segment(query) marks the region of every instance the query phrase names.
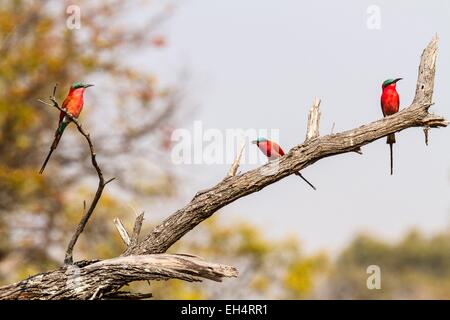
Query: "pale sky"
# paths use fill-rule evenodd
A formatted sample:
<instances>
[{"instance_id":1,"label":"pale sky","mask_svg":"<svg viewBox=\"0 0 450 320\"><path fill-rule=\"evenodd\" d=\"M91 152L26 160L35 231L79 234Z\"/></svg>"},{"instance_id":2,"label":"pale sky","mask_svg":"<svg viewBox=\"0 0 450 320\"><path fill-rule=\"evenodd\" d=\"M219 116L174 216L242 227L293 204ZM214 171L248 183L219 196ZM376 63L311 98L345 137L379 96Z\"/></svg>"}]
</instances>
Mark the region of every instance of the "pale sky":
<instances>
[{"instance_id":1,"label":"pale sky","mask_svg":"<svg viewBox=\"0 0 450 320\"><path fill-rule=\"evenodd\" d=\"M169 48L160 55L162 67L170 71L186 66L191 76L189 96L200 106L184 126L190 129L194 120L201 120L204 128L217 128L221 130L232 128L274 128L280 130L280 143L286 150L304 141L307 113L315 96L322 98L321 134L328 134L335 121L335 132L347 130L378 119L382 116L379 103L382 81L388 78L404 77L397 86L401 99L401 108L408 105L413 99L420 54L436 32L440 38L433 111L448 118L450 105L450 4L449 0L421 1L236 1L188 0L182 4L164 29L168 36ZM427 232L442 230L450 226L450 148L450 129L431 130L430 145L425 147L422 129L416 128L397 133L397 143L394 148L395 160L394 176L389 176L389 149L384 138L363 148L363 155L347 154L321 160L303 171L304 175L318 187L315 192L295 176L289 177L258 192L241 199L223 209L219 215L224 220L241 219L255 223L271 236L297 235L307 251L325 249L332 252L342 247L359 231L368 231L388 239L397 239L413 226ZM196 190L212 186L225 176L229 166L219 165L186 165L176 167L183 178L180 201L160 209L158 216L165 216L188 201ZM372 4L380 7L381 30L369 30L366 25L369 15L366 11ZM241 170L253 169L257 165L244 165Z\"/></svg>"}]
</instances>

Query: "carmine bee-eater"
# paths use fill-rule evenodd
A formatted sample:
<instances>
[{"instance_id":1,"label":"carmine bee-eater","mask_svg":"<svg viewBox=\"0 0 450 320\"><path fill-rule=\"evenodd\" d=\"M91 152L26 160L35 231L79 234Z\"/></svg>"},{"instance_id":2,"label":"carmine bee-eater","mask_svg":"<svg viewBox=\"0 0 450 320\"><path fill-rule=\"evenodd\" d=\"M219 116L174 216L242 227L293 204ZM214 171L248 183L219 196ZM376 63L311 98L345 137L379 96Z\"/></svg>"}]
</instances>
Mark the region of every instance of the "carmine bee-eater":
<instances>
[{"instance_id":1,"label":"carmine bee-eater","mask_svg":"<svg viewBox=\"0 0 450 320\"><path fill-rule=\"evenodd\" d=\"M382 85L381 106L384 117L395 114L399 111L400 98L398 93L396 90L396 83L403 78L397 78L395 79L388 79L384 81ZM390 162L391 176L393 173L393 144L396 142L394 133L387 135L387 142L390 146Z\"/></svg>"},{"instance_id":2,"label":"carmine bee-eater","mask_svg":"<svg viewBox=\"0 0 450 320\"><path fill-rule=\"evenodd\" d=\"M251 142L255 144L256 144L263 153L267 156L269 160L273 160L285 155L285 153L281 147L276 143L261 137L256 140ZM296 175L300 177L307 183L315 190L317 189L299 172L296 173Z\"/></svg>"},{"instance_id":3,"label":"carmine bee-eater","mask_svg":"<svg viewBox=\"0 0 450 320\"><path fill-rule=\"evenodd\" d=\"M67 96L63 102L62 107L66 111L75 118L78 118L83 108L84 101L83 98L84 92L86 88L93 86L92 84L85 84L81 82L75 82L70 88ZM41 174L42 174L51 155L56 148L60 140L65 129L71 120L66 116L64 112L61 112L60 115L58 127L55 133L55 136L49 152L39 172Z\"/></svg>"}]
</instances>

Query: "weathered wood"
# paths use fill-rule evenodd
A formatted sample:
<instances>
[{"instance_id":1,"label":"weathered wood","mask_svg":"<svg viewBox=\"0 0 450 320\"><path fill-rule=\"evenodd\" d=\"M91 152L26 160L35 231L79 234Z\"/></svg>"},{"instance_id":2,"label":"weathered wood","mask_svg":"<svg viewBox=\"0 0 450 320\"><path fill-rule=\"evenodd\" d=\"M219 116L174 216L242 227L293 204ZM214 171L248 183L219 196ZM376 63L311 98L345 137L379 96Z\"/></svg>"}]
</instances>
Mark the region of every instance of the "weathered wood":
<instances>
[{"instance_id":1,"label":"weathered wood","mask_svg":"<svg viewBox=\"0 0 450 320\"><path fill-rule=\"evenodd\" d=\"M144 219L144 212L143 212L136 217L134 225L130 242L130 246L133 247L137 245L138 243L139 236L141 231L141 229Z\"/></svg>"},{"instance_id":2,"label":"weathered wood","mask_svg":"<svg viewBox=\"0 0 450 320\"><path fill-rule=\"evenodd\" d=\"M243 151L245 147L245 141L242 137L240 144L238 152L228 173L228 177L230 177L235 176L239 167Z\"/></svg>"},{"instance_id":3,"label":"weathered wood","mask_svg":"<svg viewBox=\"0 0 450 320\"><path fill-rule=\"evenodd\" d=\"M114 220L113 221L120 236L122 240L128 248L129 244L130 246L131 241L128 233L122 222L119 218L114 218Z\"/></svg>"},{"instance_id":4,"label":"weathered wood","mask_svg":"<svg viewBox=\"0 0 450 320\"><path fill-rule=\"evenodd\" d=\"M185 207L177 211L156 227L140 242L129 246L122 257L96 262L88 261L78 262L74 265L68 265L56 270L34 276L14 284L0 287L0 299L87 299L113 295L122 286L131 281L175 278L190 281L197 281L202 278L218 281L224 276L237 276L237 271L233 267L209 264L193 256L156 254L164 252L189 231L223 207L240 198L260 190L324 158L343 153L352 152L365 145L395 132L414 127L444 127L449 124L444 118L427 112L432 104L437 48L438 41L436 36L423 52L421 59L415 97L411 105L396 114L345 132L310 139L292 149L283 157L278 160L278 170L272 175L267 175L267 170L271 163L240 175L228 177L213 187L196 195Z\"/></svg>"},{"instance_id":5,"label":"weathered wood","mask_svg":"<svg viewBox=\"0 0 450 320\"><path fill-rule=\"evenodd\" d=\"M307 127L306 140L315 139L313 138L319 137L320 115L321 117L320 109L320 105L321 101L319 98L315 98L313 102L313 104L308 114L308 120Z\"/></svg>"},{"instance_id":6,"label":"weathered wood","mask_svg":"<svg viewBox=\"0 0 450 320\"><path fill-rule=\"evenodd\" d=\"M100 298L105 294L110 295L110 288L118 288L132 281L147 280L167 280L173 278L192 282L207 279L215 281L221 281L223 277L235 277L239 274L234 267L219 264L209 263L198 257L186 255L157 254L155 255L125 256L91 263L84 266L67 265L57 270L37 275L11 285L0 287L0 300L5 299L83 299ZM120 298L120 294L114 298Z\"/></svg>"},{"instance_id":7,"label":"weathered wood","mask_svg":"<svg viewBox=\"0 0 450 320\"><path fill-rule=\"evenodd\" d=\"M101 169L97 162L95 149L89 133L84 130L78 120L60 106L55 97L57 87L57 83L53 90L53 94L50 98L51 103L49 103L39 99L38 101L44 104L54 107L60 111L75 124L79 132L85 139L88 145L91 157L91 162L98 176L98 186L95 194L88 209L86 211L86 204L84 201L84 208L82 217L70 241L66 250L64 261L65 264L73 264L73 251L79 237L84 230L98 203L102 195L104 189L108 183L112 182L116 178L112 178L106 181L105 180Z\"/></svg>"},{"instance_id":8,"label":"weathered wood","mask_svg":"<svg viewBox=\"0 0 450 320\"><path fill-rule=\"evenodd\" d=\"M139 245L129 249L128 253L139 254L164 252L189 231L223 207L242 197L261 190L265 187L301 170L321 159L339 154L358 151L360 147L393 133L412 127L445 127L449 124L443 117L431 114L428 111L432 101L438 40L436 36L424 50L421 58L415 98L410 106L395 114L351 130L336 134L332 134L309 140L302 144L294 147L283 157L279 159L277 172L273 175L267 175L268 168L270 163L249 172L223 180L213 187L195 197L183 208L177 211L153 229Z\"/></svg>"}]
</instances>

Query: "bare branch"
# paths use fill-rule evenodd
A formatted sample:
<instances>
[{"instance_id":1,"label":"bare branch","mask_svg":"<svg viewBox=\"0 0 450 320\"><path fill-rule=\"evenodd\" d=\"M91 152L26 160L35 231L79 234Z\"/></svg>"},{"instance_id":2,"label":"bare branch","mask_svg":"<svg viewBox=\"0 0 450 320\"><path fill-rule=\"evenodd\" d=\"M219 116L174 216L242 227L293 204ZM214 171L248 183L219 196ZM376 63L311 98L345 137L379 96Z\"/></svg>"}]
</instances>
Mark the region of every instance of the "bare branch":
<instances>
[{"instance_id":1,"label":"bare branch","mask_svg":"<svg viewBox=\"0 0 450 320\"><path fill-rule=\"evenodd\" d=\"M245 147L245 141L242 137L240 144L239 150L237 155L229 171L228 176L228 177L232 177L236 175L238 169L240 164L240 160L242 156L243 151Z\"/></svg>"},{"instance_id":2,"label":"bare branch","mask_svg":"<svg viewBox=\"0 0 450 320\"><path fill-rule=\"evenodd\" d=\"M319 133L320 117L321 116L320 109L319 110L321 101L319 98L315 98L313 102L313 104L309 112L308 116L308 120L306 137L306 141L314 138L319 137Z\"/></svg>"},{"instance_id":3,"label":"bare branch","mask_svg":"<svg viewBox=\"0 0 450 320\"><path fill-rule=\"evenodd\" d=\"M50 98L51 104L41 100L37 100L40 102L54 107L64 113L76 126L78 130L85 138L88 144L91 156L91 160L92 164L96 171L99 179L97 190L93 199L87 211L85 211L78 225L76 230L69 243L68 247L66 251L64 262L66 264L73 264L73 250L76 243L80 235L83 231L85 227L96 207L99 200L100 200L104 187L110 182L114 180L114 178L110 179L105 182L102 171L97 162L95 150L92 141L91 141L89 133L85 132L78 120L65 110L66 109L61 108L56 100L55 96L57 85L54 86L53 94Z\"/></svg>"},{"instance_id":4,"label":"bare branch","mask_svg":"<svg viewBox=\"0 0 450 320\"><path fill-rule=\"evenodd\" d=\"M278 160L278 170L272 175L267 175L267 169L271 163L240 175L234 175L223 180L215 186L197 194L185 207L181 208L152 230L141 242L129 247L121 257L96 262L88 261L81 261L71 265L67 265L57 270L34 276L20 282L0 288L0 299L85 299L113 295L125 284L139 280L156 280L174 278L190 281L198 281L203 278L219 281L224 277L236 277L238 272L233 267L207 263L199 258L187 255L172 255L162 254L184 235L221 208L238 199L260 190L324 158L350 152L358 152L362 146L393 133L415 127L427 127L432 128L445 127L450 123L442 117L428 113L432 104L437 48L438 41L436 36L424 50L421 59L415 97L411 105L395 114L345 132L309 139L302 144L296 146ZM101 172L96 164L92 143L76 120L67 115L75 124L89 142L93 164L97 171L100 181L96 196L105 186ZM94 199L87 213L95 208L99 197ZM135 222L135 229L140 230L140 223ZM63 112L53 98L54 106Z\"/></svg>"},{"instance_id":5,"label":"bare branch","mask_svg":"<svg viewBox=\"0 0 450 320\"><path fill-rule=\"evenodd\" d=\"M130 251L130 247L131 248L135 247L138 244L138 240L143 222L144 218L144 212L143 212L136 217L131 237L129 235L119 218L114 218L114 223L122 239L126 245L127 247L126 251Z\"/></svg>"},{"instance_id":6,"label":"bare branch","mask_svg":"<svg viewBox=\"0 0 450 320\"><path fill-rule=\"evenodd\" d=\"M114 218L114 222L115 226L121 237L121 238L126 245L128 247L130 244L131 243L130 238L123 224L119 218Z\"/></svg>"},{"instance_id":7,"label":"bare branch","mask_svg":"<svg viewBox=\"0 0 450 320\"><path fill-rule=\"evenodd\" d=\"M424 134L425 138L425 143L428 147L429 137L429 129L431 129L427 126L426 125L423 129Z\"/></svg>"},{"instance_id":8,"label":"bare branch","mask_svg":"<svg viewBox=\"0 0 450 320\"><path fill-rule=\"evenodd\" d=\"M111 299L126 300L139 300L148 299L153 297L153 293L135 293L123 291L117 291L119 292L110 293L103 295L103 298Z\"/></svg>"},{"instance_id":9,"label":"bare branch","mask_svg":"<svg viewBox=\"0 0 450 320\"><path fill-rule=\"evenodd\" d=\"M143 212L136 218L135 222L131 238L130 243L130 247L133 247L137 245L138 244L138 240L140 233L142 225L144 218L144 212Z\"/></svg>"},{"instance_id":10,"label":"bare branch","mask_svg":"<svg viewBox=\"0 0 450 320\"><path fill-rule=\"evenodd\" d=\"M207 262L200 258L187 255L159 254L155 255L147 255L120 257L93 263L80 267L73 265L67 265L57 270L37 275L17 283L0 287L0 299L88 299L93 298L97 299L106 293L110 293L110 288L119 288L130 282L138 280L167 280L173 278L191 282L206 279L219 282L225 277L235 277L239 274L235 267Z\"/></svg>"},{"instance_id":11,"label":"bare branch","mask_svg":"<svg viewBox=\"0 0 450 320\"><path fill-rule=\"evenodd\" d=\"M154 228L140 244L132 250L131 254L163 253L184 235L221 208L240 198L259 191L265 187L301 170L323 158L350 152L360 152L360 148L365 145L390 134L412 127L446 127L449 123L442 117L431 114L427 111L432 103L437 45L437 38L433 38L422 54L419 70L416 93L413 103L408 107L393 115L345 132L324 136L309 140L291 149L286 155L279 159L277 172L272 175L265 174L270 163L249 172L223 180L215 186L197 194L185 207L180 209Z\"/></svg>"}]
</instances>

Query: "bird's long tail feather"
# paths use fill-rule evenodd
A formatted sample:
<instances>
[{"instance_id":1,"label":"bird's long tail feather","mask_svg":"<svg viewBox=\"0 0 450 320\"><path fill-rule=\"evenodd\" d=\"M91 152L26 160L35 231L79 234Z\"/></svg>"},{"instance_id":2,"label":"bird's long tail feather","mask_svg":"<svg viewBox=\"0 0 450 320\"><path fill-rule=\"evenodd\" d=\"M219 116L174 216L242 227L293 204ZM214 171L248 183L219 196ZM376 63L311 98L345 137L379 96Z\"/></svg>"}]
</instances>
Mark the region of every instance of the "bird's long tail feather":
<instances>
[{"instance_id":1,"label":"bird's long tail feather","mask_svg":"<svg viewBox=\"0 0 450 320\"><path fill-rule=\"evenodd\" d=\"M390 172L392 176L393 174L393 145L396 141L395 136L395 134L389 134L387 138L387 144L391 145L390 146Z\"/></svg>"},{"instance_id":2,"label":"bird's long tail feather","mask_svg":"<svg viewBox=\"0 0 450 320\"><path fill-rule=\"evenodd\" d=\"M393 145L391 142L390 147L390 174L393 175Z\"/></svg>"},{"instance_id":3,"label":"bird's long tail feather","mask_svg":"<svg viewBox=\"0 0 450 320\"><path fill-rule=\"evenodd\" d=\"M55 133L55 137L52 144L48 154L39 172L41 174L42 174L54 150L56 149L61 138L65 128L67 125L67 123L62 122L60 126L58 128Z\"/></svg>"},{"instance_id":4,"label":"bird's long tail feather","mask_svg":"<svg viewBox=\"0 0 450 320\"><path fill-rule=\"evenodd\" d=\"M41 168L39 172L39 174L42 174L50 158L52 153L53 153L54 149L52 148L51 148Z\"/></svg>"},{"instance_id":5,"label":"bird's long tail feather","mask_svg":"<svg viewBox=\"0 0 450 320\"><path fill-rule=\"evenodd\" d=\"M310 186L315 190L316 190L316 187L309 182L300 172L296 172L298 173L294 173L301 178Z\"/></svg>"}]
</instances>

